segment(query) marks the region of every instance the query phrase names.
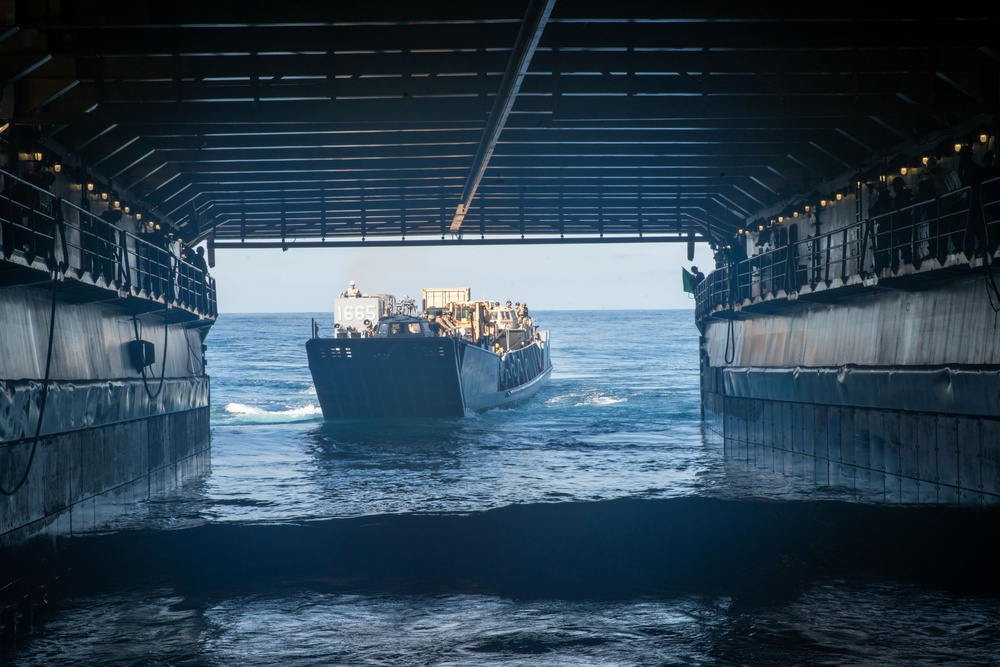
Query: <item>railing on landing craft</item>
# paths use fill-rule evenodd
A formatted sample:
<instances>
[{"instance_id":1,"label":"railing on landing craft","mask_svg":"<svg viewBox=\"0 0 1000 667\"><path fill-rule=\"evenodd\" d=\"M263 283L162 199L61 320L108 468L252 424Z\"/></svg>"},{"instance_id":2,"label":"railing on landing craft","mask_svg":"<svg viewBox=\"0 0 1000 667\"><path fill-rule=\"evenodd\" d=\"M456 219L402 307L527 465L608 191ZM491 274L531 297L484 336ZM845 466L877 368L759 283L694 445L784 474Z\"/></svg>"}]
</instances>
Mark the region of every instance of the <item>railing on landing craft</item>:
<instances>
[{"instance_id":1,"label":"railing on landing craft","mask_svg":"<svg viewBox=\"0 0 1000 667\"><path fill-rule=\"evenodd\" d=\"M1000 249L1000 177L982 183L978 189L966 187L936 198L920 201L910 206L755 255L732 266L722 266L711 273L696 287L696 320L715 313L776 298L787 298L790 294L838 287L870 277L889 278L902 274L901 267L909 265L918 270L926 263L933 269L955 265L950 256L968 264L975 258L995 257Z\"/></svg>"},{"instance_id":2,"label":"railing on landing craft","mask_svg":"<svg viewBox=\"0 0 1000 667\"><path fill-rule=\"evenodd\" d=\"M0 170L3 186L0 190L0 265L31 270L43 278L45 273L114 291L120 296L132 296L183 309L202 318L215 319L217 315L215 281L203 271L178 257L169 248L127 231L92 213L24 180Z\"/></svg>"}]
</instances>

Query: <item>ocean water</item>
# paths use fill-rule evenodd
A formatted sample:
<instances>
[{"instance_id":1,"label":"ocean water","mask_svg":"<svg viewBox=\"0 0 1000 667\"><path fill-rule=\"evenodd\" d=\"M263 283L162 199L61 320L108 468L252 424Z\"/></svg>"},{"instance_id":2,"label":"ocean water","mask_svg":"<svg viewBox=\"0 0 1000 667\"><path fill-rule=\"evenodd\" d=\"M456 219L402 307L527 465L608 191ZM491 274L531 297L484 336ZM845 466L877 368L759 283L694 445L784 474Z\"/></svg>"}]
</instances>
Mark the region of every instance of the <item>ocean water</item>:
<instances>
[{"instance_id":1,"label":"ocean water","mask_svg":"<svg viewBox=\"0 0 1000 667\"><path fill-rule=\"evenodd\" d=\"M847 489L821 488L728 459L700 421L697 332L691 311L552 311L535 315L552 332L554 373L547 387L528 403L463 419L326 423L319 410L303 350L313 317L329 332L329 313L222 315L208 337L208 369L212 376L212 472L167 496L148 502L95 533L59 541L49 572L50 604L43 621L25 637L3 638L0 661L18 665L225 666L284 665L1000 665L1000 524L994 511L876 505L854 498Z\"/></svg>"}]
</instances>

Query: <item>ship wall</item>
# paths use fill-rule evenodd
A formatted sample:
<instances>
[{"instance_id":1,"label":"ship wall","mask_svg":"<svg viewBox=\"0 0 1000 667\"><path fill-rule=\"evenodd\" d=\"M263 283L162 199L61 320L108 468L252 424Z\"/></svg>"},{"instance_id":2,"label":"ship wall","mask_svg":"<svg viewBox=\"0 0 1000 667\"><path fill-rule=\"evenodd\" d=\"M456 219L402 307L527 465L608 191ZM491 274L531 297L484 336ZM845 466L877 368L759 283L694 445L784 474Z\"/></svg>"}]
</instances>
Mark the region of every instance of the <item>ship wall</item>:
<instances>
[{"instance_id":1,"label":"ship wall","mask_svg":"<svg viewBox=\"0 0 1000 667\"><path fill-rule=\"evenodd\" d=\"M741 312L735 317L706 319L702 339L702 397L707 431L723 441L727 456L780 473L803 477L820 485L843 488L860 497L883 501L980 505L1000 502L1000 359L995 312L983 277L958 280L919 290L872 289L833 305L791 300L767 312Z\"/></svg>"},{"instance_id":2,"label":"ship wall","mask_svg":"<svg viewBox=\"0 0 1000 667\"><path fill-rule=\"evenodd\" d=\"M204 330L168 322L158 311L132 315L128 299L113 299L106 302L76 303L59 296L55 302L54 327L51 318L53 294L50 284L36 287L6 287L0 290L0 486L5 493L0 496L0 545L16 544L41 533L66 534L88 530L117 515L135 508L138 503L209 469L209 377L205 374L202 347ZM145 368L145 375L133 367L128 347L138 331L140 338L152 344L154 362ZM47 364L51 332L52 361Z\"/></svg>"},{"instance_id":3,"label":"ship wall","mask_svg":"<svg viewBox=\"0 0 1000 667\"><path fill-rule=\"evenodd\" d=\"M1000 365L1000 340L995 331L997 320L986 279L974 277L938 288L915 291L873 288L844 303L826 304L800 299L786 302L781 312L732 319L733 336L727 341L729 320L715 319L706 322L707 352L713 366L762 367L819 367L851 364L870 366L900 366L950 364Z\"/></svg>"}]
</instances>

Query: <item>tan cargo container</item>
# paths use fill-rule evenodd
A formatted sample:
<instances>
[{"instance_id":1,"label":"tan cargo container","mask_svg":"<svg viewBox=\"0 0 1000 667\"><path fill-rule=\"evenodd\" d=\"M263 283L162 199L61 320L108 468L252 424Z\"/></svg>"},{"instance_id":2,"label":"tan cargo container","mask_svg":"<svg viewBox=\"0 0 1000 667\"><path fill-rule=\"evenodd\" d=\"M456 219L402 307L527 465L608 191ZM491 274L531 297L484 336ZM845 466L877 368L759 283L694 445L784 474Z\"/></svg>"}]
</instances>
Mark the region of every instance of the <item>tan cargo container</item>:
<instances>
[{"instance_id":1,"label":"tan cargo container","mask_svg":"<svg viewBox=\"0 0 1000 667\"><path fill-rule=\"evenodd\" d=\"M422 289L422 309L425 313L429 308L444 308L448 303L455 302L465 302L470 301L470 297L471 289L467 287L463 288L426 288Z\"/></svg>"}]
</instances>

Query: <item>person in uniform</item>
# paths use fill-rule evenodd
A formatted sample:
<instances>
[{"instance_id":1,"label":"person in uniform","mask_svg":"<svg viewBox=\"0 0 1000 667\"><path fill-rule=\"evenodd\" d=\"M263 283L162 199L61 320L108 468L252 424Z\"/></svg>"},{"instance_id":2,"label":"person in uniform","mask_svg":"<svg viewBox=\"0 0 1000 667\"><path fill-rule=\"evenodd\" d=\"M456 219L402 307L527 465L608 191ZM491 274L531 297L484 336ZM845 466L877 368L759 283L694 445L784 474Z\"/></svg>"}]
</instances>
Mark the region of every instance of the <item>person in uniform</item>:
<instances>
[{"instance_id":1,"label":"person in uniform","mask_svg":"<svg viewBox=\"0 0 1000 667\"><path fill-rule=\"evenodd\" d=\"M361 296L361 292L356 287L355 281L351 280L349 283L349 289L345 292L345 296L351 298L356 298Z\"/></svg>"},{"instance_id":2,"label":"person in uniform","mask_svg":"<svg viewBox=\"0 0 1000 667\"><path fill-rule=\"evenodd\" d=\"M913 260L913 221L912 212L908 207L914 203L914 192L908 187L902 177L896 176L891 183L893 195L892 199L891 234L891 248L890 265L893 272L897 271L901 264L911 264Z\"/></svg>"},{"instance_id":3,"label":"person in uniform","mask_svg":"<svg viewBox=\"0 0 1000 667\"><path fill-rule=\"evenodd\" d=\"M190 257L190 263L205 274L208 274L208 265L204 255L204 246L198 246L194 255Z\"/></svg>"}]
</instances>

